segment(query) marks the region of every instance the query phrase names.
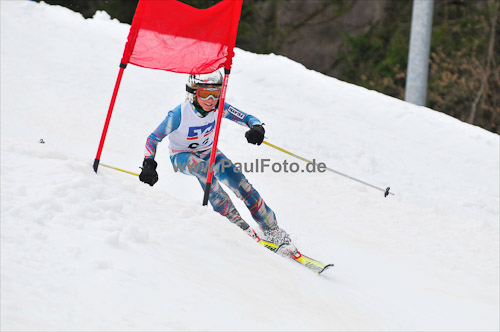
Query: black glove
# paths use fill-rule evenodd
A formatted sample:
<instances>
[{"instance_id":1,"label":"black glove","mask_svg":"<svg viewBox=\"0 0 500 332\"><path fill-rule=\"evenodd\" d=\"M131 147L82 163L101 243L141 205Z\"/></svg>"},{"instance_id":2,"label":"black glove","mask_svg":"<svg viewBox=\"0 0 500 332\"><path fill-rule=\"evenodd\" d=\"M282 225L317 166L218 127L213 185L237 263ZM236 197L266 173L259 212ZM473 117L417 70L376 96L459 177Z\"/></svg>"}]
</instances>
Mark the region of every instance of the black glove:
<instances>
[{"instance_id":1,"label":"black glove","mask_svg":"<svg viewBox=\"0 0 500 332\"><path fill-rule=\"evenodd\" d=\"M245 133L245 137L247 138L248 143L260 145L263 142L264 138L265 130L263 126L261 125L253 125L252 128Z\"/></svg>"},{"instance_id":2,"label":"black glove","mask_svg":"<svg viewBox=\"0 0 500 332\"><path fill-rule=\"evenodd\" d=\"M158 180L158 174L156 171L157 166L157 162L150 158L145 158L143 162L143 165L142 170L139 176L140 181L141 181L148 184L152 187Z\"/></svg>"}]
</instances>

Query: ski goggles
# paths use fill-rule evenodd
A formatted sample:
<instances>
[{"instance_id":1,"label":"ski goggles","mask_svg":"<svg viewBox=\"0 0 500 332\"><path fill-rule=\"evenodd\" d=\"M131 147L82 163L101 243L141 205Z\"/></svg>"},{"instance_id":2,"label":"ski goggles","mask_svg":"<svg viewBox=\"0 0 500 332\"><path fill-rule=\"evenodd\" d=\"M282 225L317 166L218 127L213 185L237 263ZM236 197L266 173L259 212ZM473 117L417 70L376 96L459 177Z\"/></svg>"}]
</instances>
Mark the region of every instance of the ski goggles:
<instances>
[{"instance_id":1,"label":"ski goggles","mask_svg":"<svg viewBox=\"0 0 500 332\"><path fill-rule=\"evenodd\" d=\"M215 100L218 100L220 97L221 93L221 89L219 88L200 88L196 90L196 96L199 98L203 100L207 100L211 98Z\"/></svg>"}]
</instances>

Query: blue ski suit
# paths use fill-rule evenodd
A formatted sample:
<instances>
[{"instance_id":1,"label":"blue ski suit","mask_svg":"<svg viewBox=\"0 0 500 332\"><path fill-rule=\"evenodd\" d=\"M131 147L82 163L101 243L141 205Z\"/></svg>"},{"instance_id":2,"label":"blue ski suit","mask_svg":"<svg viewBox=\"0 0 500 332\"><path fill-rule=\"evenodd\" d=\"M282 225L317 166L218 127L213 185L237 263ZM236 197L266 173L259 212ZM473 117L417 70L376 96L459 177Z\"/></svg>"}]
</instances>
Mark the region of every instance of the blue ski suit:
<instances>
[{"instance_id":1,"label":"blue ski suit","mask_svg":"<svg viewBox=\"0 0 500 332\"><path fill-rule=\"evenodd\" d=\"M157 146L165 137L169 136L170 158L175 171L179 171L185 174L195 176L204 189L207 177L210 155L218 109L203 116L196 109L192 103L186 100L168 113L166 117L146 141L145 158L155 158ZM277 228L276 214L269 208L260 195L248 181L241 171L237 169L231 161L221 151L217 150L213 171L213 177L209 200L214 210L227 218L232 222L244 229L248 227L239 214L230 198L220 185L222 183L232 190L245 204L262 231ZM257 118L239 110L225 102L222 117L233 121L249 128L257 124L261 124Z\"/></svg>"}]
</instances>

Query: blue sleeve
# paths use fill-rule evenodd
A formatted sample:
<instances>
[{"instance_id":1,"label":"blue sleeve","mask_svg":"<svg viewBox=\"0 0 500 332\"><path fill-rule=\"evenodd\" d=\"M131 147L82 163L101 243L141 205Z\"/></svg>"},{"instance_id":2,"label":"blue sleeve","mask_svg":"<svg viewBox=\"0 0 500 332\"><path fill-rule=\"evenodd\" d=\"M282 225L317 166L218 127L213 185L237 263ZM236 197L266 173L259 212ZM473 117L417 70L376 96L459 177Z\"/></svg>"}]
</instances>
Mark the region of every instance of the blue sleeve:
<instances>
[{"instance_id":1,"label":"blue sleeve","mask_svg":"<svg viewBox=\"0 0 500 332\"><path fill-rule=\"evenodd\" d=\"M225 103L223 117L233 121L241 125L246 126L251 128L252 126L257 124L261 124L261 121L257 118L252 115L246 113L234 107L227 103Z\"/></svg>"},{"instance_id":2,"label":"blue sleeve","mask_svg":"<svg viewBox=\"0 0 500 332\"><path fill-rule=\"evenodd\" d=\"M157 146L164 138L179 127L181 120L181 104L174 109L170 111L166 117L156 129L153 133L151 133L147 139L145 149L145 158L149 158L154 159L155 157Z\"/></svg>"}]
</instances>

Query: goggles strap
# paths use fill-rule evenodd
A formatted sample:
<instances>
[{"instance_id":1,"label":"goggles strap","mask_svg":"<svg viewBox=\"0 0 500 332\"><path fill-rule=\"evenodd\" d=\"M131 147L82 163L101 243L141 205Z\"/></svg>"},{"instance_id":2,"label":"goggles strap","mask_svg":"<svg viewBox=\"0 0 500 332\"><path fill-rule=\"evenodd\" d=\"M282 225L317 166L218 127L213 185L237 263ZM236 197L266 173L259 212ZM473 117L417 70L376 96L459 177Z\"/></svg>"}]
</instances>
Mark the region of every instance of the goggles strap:
<instances>
[{"instance_id":1,"label":"goggles strap","mask_svg":"<svg viewBox=\"0 0 500 332\"><path fill-rule=\"evenodd\" d=\"M187 85L186 86L186 91L193 94L196 94L196 90L198 89L194 89L190 87Z\"/></svg>"}]
</instances>

